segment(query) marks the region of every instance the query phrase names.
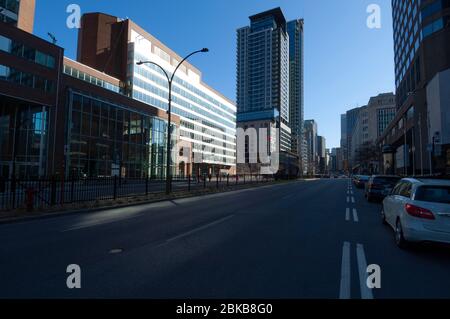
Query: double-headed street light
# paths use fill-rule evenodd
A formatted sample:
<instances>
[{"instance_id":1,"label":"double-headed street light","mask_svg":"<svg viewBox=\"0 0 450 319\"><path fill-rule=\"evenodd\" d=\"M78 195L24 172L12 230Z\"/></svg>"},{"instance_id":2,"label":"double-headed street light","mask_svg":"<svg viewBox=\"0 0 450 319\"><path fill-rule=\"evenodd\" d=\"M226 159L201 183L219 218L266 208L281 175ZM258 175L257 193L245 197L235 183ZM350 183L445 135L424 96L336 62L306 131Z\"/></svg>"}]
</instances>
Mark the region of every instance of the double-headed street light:
<instances>
[{"instance_id":1,"label":"double-headed street light","mask_svg":"<svg viewBox=\"0 0 450 319\"><path fill-rule=\"evenodd\" d=\"M171 136L172 132L171 123L171 115L172 93L172 84L176 73L180 66L189 58L195 54L200 53L206 53L210 50L204 47L203 49L195 51L188 55L179 63L170 77L166 70L163 67L156 63L151 61L141 61L137 62L137 65L152 64L156 66L162 70L165 75L167 79L169 88L168 107L167 113L168 115L167 143L167 161L166 166L167 164L166 171L166 193L168 196L171 192L172 186L171 181L172 183L171 174Z\"/></svg>"}]
</instances>

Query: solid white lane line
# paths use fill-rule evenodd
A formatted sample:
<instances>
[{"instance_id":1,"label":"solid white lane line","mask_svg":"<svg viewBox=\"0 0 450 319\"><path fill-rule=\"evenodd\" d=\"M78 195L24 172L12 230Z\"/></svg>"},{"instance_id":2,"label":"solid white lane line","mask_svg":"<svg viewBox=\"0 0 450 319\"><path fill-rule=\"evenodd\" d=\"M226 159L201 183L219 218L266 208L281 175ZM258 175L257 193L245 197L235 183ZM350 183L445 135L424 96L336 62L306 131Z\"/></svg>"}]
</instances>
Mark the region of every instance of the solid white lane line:
<instances>
[{"instance_id":1,"label":"solid white lane line","mask_svg":"<svg viewBox=\"0 0 450 319\"><path fill-rule=\"evenodd\" d=\"M356 209L353 209L353 216L354 222L359 222L358 214Z\"/></svg>"},{"instance_id":2,"label":"solid white lane line","mask_svg":"<svg viewBox=\"0 0 450 319\"><path fill-rule=\"evenodd\" d=\"M347 208L346 211L346 221L350 221L350 208Z\"/></svg>"},{"instance_id":3,"label":"solid white lane line","mask_svg":"<svg viewBox=\"0 0 450 319\"><path fill-rule=\"evenodd\" d=\"M345 242L343 246L342 262L341 267L341 274L340 291L339 298L342 299L350 299L351 297L351 273L350 254L350 250L351 246L349 242Z\"/></svg>"},{"instance_id":4,"label":"solid white lane line","mask_svg":"<svg viewBox=\"0 0 450 319\"><path fill-rule=\"evenodd\" d=\"M230 215L230 216L225 217L218 220L210 223L208 224L194 229L166 240L166 243L168 243L187 237L201 231L224 222L234 217L234 215Z\"/></svg>"},{"instance_id":5,"label":"solid white lane line","mask_svg":"<svg viewBox=\"0 0 450 319\"><path fill-rule=\"evenodd\" d=\"M367 263L363 245L359 244L357 244L357 259L358 263L359 275L361 294L361 298L364 299L374 299L372 291L367 285Z\"/></svg>"}]
</instances>

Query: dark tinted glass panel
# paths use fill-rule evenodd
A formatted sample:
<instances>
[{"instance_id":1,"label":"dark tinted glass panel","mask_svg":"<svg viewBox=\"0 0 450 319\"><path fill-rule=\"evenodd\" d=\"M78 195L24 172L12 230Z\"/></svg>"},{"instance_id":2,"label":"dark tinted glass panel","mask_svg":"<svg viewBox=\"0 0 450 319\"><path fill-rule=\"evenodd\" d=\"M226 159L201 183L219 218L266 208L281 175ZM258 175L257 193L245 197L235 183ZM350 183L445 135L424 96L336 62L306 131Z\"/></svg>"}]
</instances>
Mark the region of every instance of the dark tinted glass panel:
<instances>
[{"instance_id":1,"label":"dark tinted glass panel","mask_svg":"<svg viewBox=\"0 0 450 319\"><path fill-rule=\"evenodd\" d=\"M376 177L373 182L377 184L385 184L394 185L398 183L400 179L401 178L389 177Z\"/></svg>"},{"instance_id":2,"label":"dark tinted glass panel","mask_svg":"<svg viewBox=\"0 0 450 319\"><path fill-rule=\"evenodd\" d=\"M446 203L450 204L450 186L422 186L424 187L419 187L416 193L416 195L415 200L428 202L441 203Z\"/></svg>"}]
</instances>

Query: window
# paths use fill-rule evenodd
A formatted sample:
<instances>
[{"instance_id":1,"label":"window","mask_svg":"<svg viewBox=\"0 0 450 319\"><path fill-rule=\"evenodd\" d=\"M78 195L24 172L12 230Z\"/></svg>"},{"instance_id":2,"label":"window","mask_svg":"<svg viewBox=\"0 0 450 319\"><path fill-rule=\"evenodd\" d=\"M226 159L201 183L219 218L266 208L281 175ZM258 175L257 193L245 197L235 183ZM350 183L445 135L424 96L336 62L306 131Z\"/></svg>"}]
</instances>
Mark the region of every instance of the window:
<instances>
[{"instance_id":1,"label":"window","mask_svg":"<svg viewBox=\"0 0 450 319\"><path fill-rule=\"evenodd\" d=\"M415 200L427 202L440 203L450 204L450 187L446 186L423 186L418 188L415 196Z\"/></svg>"},{"instance_id":2,"label":"window","mask_svg":"<svg viewBox=\"0 0 450 319\"><path fill-rule=\"evenodd\" d=\"M25 46L22 43L15 41L3 36L0 36L0 50L11 54L28 60L49 68L55 68L55 58L47 54L41 52L31 47Z\"/></svg>"},{"instance_id":3,"label":"window","mask_svg":"<svg viewBox=\"0 0 450 319\"><path fill-rule=\"evenodd\" d=\"M413 118L414 118L414 112L415 114L414 106L412 106L408 109L407 114L407 120L409 120Z\"/></svg>"},{"instance_id":4,"label":"window","mask_svg":"<svg viewBox=\"0 0 450 319\"><path fill-rule=\"evenodd\" d=\"M399 182L401 183L398 183L395 187L392 192L393 195L400 195L400 191L404 184L405 183Z\"/></svg>"},{"instance_id":5,"label":"window","mask_svg":"<svg viewBox=\"0 0 450 319\"><path fill-rule=\"evenodd\" d=\"M54 93L54 82L29 73L24 72L11 68L7 67L3 65L0 65L0 80L4 80L7 81L32 88L36 89L43 90L47 93Z\"/></svg>"},{"instance_id":6,"label":"window","mask_svg":"<svg viewBox=\"0 0 450 319\"><path fill-rule=\"evenodd\" d=\"M408 182L404 182L400 188L399 191L399 195L403 197L410 198L411 198L412 184Z\"/></svg>"},{"instance_id":7,"label":"window","mask_svg":"<svg viewBox=\"0 0 450 319\"><path fill-rule=\"evenodd\" d=\"M47 56L41 52L40 51L36 51L36 55L35 59L36 63L43 65L46 65Z\"/></svg>"},{"instance_id":8,"label":"window","mask_svg":"<svg viewBox=\"0 0 450 319\"><path fill-rule=\"evenodd\" d=\"M8 52L8 54L11 50L11 40L5 37L0 35L0 50L3 51Z\"/></svg>"},{"instance_id":9,"label":"window","mask_svg":"<svg viewBox=\"0 0 450 319\"><path fill-rule=\"evenodd\" d=\"M36 61L36 50L32 48L25 46L24 45L23 57L28 60L32 61Z\"/></svg>"},{"instance_id":10,"label":"window","mask_svg":"<svg viewBox=\"0 0 450 319\"><path fill-rule=\"evenodd\" d=\"M442 9L442 0L436 0L436 1L424 7L421 12L421 18L424 19L436 13Z\"/></svg>"},{"instance_id":11,"label":"window","mask_svg":"<svg viewBox=\"0 0 450 319\"><path fill-rule=\"evenodd\" d=\"M17 0L5 0L5 8L10 11L16 14L18 14L19 8L19 1Z\"/></svg>"},{"instance_id":12,"label":"window","mask_svg":"<svg viewBox=\"0 0 450 319\"><path fill-rule=\"evenodd\" d=\"M9 76L9 67L8 67L1 65L0 66L0 80L7 80Z\"/></svg>"},{"instance_id":13,"label":"window","mask_svg":"<svg viewBox=\"0 0 450 319\"><path fill-rule=\"evenodd\" d=\"M444 25L443 19L441 18L431 23L424 27L422 33L423 33L423 37L427 37L440 30L443 29Z\"/></svg>"}]
</instances>

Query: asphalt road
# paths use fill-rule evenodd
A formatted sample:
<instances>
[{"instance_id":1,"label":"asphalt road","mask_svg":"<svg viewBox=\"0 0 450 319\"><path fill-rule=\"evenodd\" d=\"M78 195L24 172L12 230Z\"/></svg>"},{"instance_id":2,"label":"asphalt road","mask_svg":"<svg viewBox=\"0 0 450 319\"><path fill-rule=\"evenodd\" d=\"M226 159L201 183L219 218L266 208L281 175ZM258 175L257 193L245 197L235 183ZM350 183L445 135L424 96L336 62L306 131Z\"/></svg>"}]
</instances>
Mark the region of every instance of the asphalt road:
<instances>
[{"instance_id":1,"label":"asphalt road","mask_svg":"<svg viewBox=\"0 0 450 319\"><path fill-rule=\"evenodd\" d=\"M304 181L189 199L93 213L0 225L0 298L277 298L365 298L450 298L450 248L437 246L420 246L408 251L399 250L395 245L393 232L381 223L379 215L381 205L366 203L362 191L349 188L350 180L338 180ZM381 268L381 289L369 290L365 284L366 265L378 264ZM81 289L68 289L66 267L74 263L81 267Z\"/></svg>"}]
</instances>

